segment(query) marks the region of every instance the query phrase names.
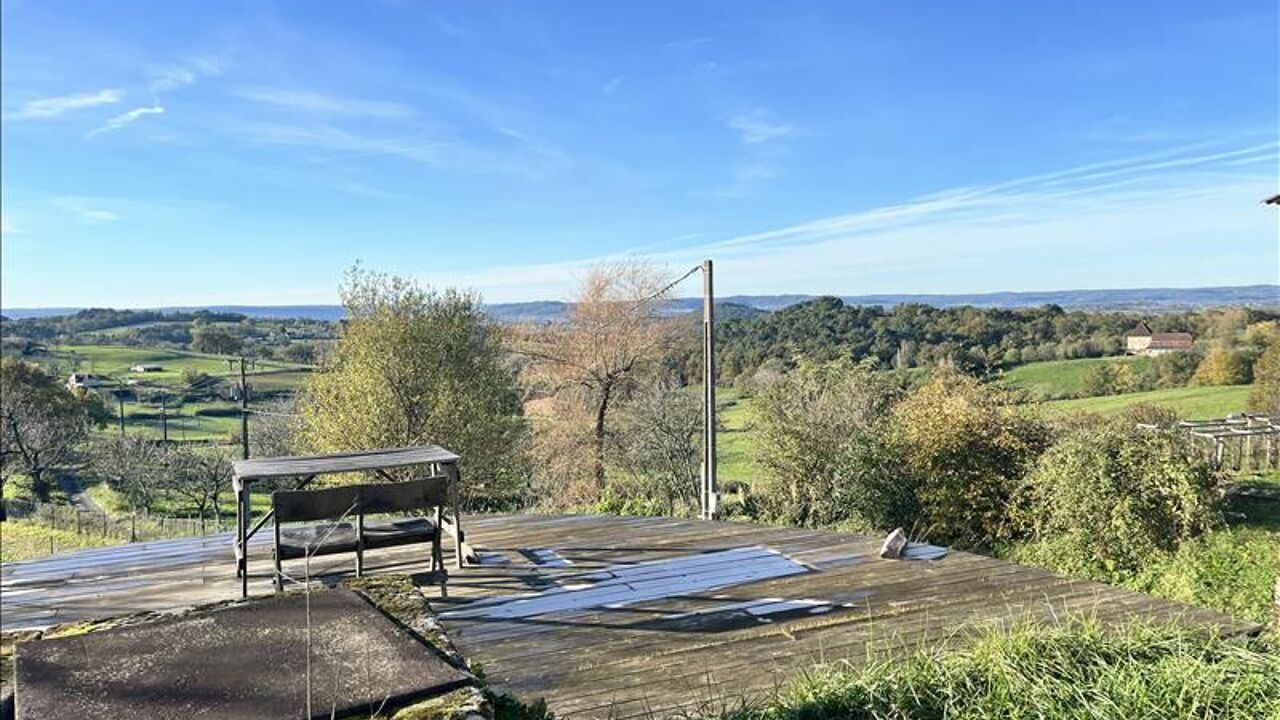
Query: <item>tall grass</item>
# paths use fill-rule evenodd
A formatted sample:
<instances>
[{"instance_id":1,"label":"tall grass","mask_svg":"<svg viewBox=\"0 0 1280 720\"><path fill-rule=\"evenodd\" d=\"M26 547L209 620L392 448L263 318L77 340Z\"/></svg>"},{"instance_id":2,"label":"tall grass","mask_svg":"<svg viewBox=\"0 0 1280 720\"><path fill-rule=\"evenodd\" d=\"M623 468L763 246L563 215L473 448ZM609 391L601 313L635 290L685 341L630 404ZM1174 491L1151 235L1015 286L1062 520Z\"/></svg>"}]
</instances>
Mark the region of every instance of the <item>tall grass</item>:
<instances>
[{"instance_id":1,"label":"tall grass","mask_svg":"<svg viewBox=\"0 0 1280 720\"><path fill-rule=\"evenodd\" d=\"M1077 622L1054 627L1028 625L1006 632L991 631L963 649L923 649L908 658L820 666L766 700L717 714L727 720L781 720L946 718L969 719L1006 718L1077 718L1127 720L1170 718L1280 718L1280 652L1260 639L1227 639L1175 628L1137 625L1109 632L1092 623Z\"/></svg>"}]
</instances>

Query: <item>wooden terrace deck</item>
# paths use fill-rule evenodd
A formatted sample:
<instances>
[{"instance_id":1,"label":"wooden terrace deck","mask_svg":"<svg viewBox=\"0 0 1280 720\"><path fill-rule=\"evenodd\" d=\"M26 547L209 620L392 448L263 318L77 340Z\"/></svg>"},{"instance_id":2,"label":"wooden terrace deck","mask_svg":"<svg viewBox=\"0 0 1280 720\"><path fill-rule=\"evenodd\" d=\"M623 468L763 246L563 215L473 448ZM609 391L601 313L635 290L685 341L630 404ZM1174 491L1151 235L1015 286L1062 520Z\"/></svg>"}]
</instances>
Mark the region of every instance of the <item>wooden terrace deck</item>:
<instances>
[{"instance_id":1,"label":"wooden terrace deck","mask_svg":"<svg viewBox=\"0 0 1280 720\"><path fill-rule=\"evenodd\" d=\"M450 572L447 599L428 583L423 589L463 655L481 664L494 687L526 699L545 697L557 717L664 715L676 708L769 690L815 662L866 657L869 652L963 640L963 631L987 624L1091 614L1106 623L1138 618L1196 624L1232 633L1257 630L1220 614L982 556L926 546L911 548L912 559L879 560L879 538L819 531L664 518L517 515L463 518L469 543L479 551L484 564ZM3 567L0 601L5 629L233 599L239 595L229 535L92 550ZM372 572L421 572L428 566L425 545L370 551L365 560ZM251 594L270 593L269 546L251 544ZM312 575L351 571L353 558L343 555L313 559ZM286 571L300 576L296 560Z\"/></svg>"}]
</instances>

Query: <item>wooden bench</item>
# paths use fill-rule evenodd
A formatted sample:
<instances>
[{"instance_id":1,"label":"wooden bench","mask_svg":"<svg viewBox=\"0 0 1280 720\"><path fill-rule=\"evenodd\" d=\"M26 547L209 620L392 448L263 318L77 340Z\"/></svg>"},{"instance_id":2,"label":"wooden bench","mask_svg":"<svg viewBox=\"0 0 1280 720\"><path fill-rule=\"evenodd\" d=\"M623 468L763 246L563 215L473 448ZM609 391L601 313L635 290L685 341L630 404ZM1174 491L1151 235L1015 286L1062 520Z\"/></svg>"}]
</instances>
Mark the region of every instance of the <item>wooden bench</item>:
<instances>
[{"instance_id":1,"label":"wooden bench","mask_svg":"<svg viewBox=\"0 0 1280 720\"><path fill-rule=\"evenodd\" d=\"M356 576L363 576L365 550L423 542L431 545L431 572L444 572L441 531L445 521L444 506L449 503L449 478L441 476L408 481L352 485L310 490L285 490L273 492L271 496L274 521L274 580L277 593L283 588L282 560L313 555L354 552L356 556ZM365 515L405 512L434 509L434 517L372 522L366 522ZM286 528L281 525L287 522L308 522L328 519L335 524Z\"/></svg>"}]
</instances>

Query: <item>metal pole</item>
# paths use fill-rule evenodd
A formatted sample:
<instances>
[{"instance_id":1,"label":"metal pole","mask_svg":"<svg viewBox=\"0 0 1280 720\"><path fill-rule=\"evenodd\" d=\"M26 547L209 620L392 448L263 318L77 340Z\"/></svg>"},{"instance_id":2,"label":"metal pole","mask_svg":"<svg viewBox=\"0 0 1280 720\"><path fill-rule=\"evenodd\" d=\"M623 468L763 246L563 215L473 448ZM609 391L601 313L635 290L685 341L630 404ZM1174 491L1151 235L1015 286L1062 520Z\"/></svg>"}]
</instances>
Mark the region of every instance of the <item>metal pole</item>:
<instances>
[{"instance_id":1,"label":"metal pole","mask_svg":"<svg viewBox=\"0 0 1280 720\"><path fill-rule=\"evenodd\" d=\"M716 468L716 383L714 341L714 315L713 262L708 259L702 263L703 284L704 413L703 504L703 519L715 519L718 515L718 488Z\"/></svg>"},{"instance_id":2,"label":"metal pole","mask_svg":"<svg viewBox=\"0 0 1280 720\"><path fill-rule=\"evenodd\" d=\"M242 458L248 459L250 455L249 446L248 394L247 385L245 363L245 359L242 355L240 359L240 383L241 405L241 440Z\"/></svg>"}]
</instances>

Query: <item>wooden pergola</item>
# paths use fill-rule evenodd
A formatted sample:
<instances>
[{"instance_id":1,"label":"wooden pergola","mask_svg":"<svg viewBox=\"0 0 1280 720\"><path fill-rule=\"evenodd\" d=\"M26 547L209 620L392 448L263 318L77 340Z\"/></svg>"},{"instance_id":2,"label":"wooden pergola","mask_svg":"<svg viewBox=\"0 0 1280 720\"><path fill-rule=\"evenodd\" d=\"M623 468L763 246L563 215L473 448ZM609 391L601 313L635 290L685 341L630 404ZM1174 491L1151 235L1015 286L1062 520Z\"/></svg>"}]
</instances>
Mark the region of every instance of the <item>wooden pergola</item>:
<instances>
[{"instance_id":1,"label":"wooden pergola","mask_svg":"<svg viewBox=\"0 0 1280 720\"><path fill-rule=\"evenodd\" d=\"M1264 468L1269 468L1275 464L1276 439L1280 437L1280 418L1257 414L1243 413L1222 418L1180 421L1174 427L1192 437L1209 442L1211 455L1215 467L1222 467L1226 459L1227 447L1229 443L1236 445L1238 470L1247 462L1253 459L1255 438L1264 446L1262 462ZM1154 428L1152 424L1141 427Z\"/></svg>"},{"instance_id":2,"label":"wooden pergola","mask_svg":"<svg viewBox=\"0 0 1280 720\"><path fill-rule=\"evenodd\" d=\"M271 510L250 525L251 487L254 482L292 478L296 480L295 490L305 488L321 475L364 472L373 474L389 482L397 482L389 471L410 468L423 468L430 476L447 478L449 499L453 514L442 513L442 529L453 538L456 566L462 568L467 557L474 559L475 554L466 544L458 516L460 475L457 466L460 456L435 444L411 447L319 455L247 459L234 461L232 484L236 499L237 517L235 548L237 575L241 580L242 598L248 595L248 540L274 517Z\"/></svg>"}]
</instances>

